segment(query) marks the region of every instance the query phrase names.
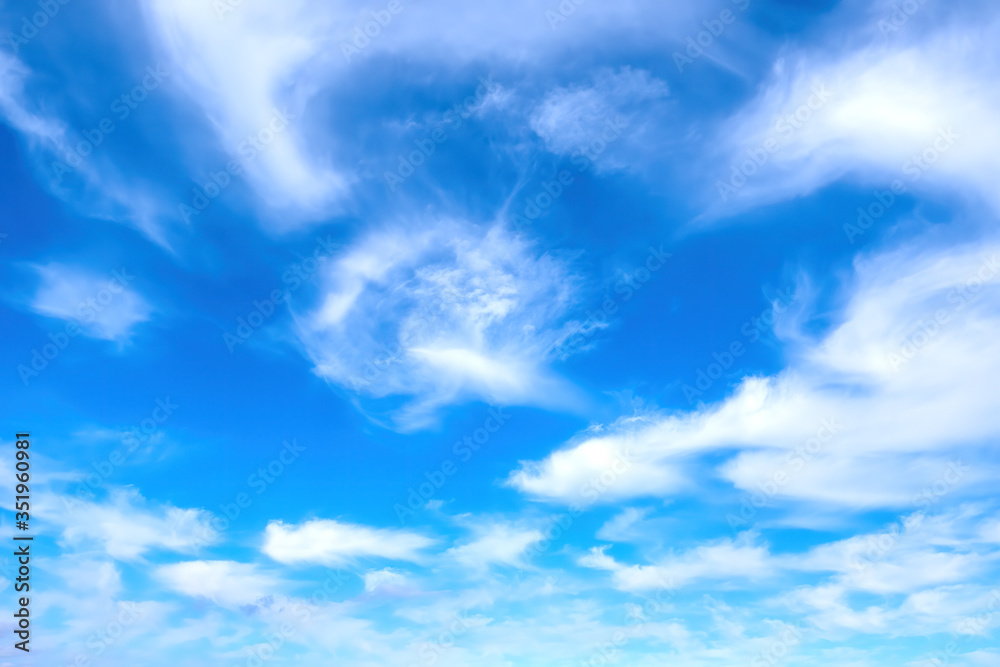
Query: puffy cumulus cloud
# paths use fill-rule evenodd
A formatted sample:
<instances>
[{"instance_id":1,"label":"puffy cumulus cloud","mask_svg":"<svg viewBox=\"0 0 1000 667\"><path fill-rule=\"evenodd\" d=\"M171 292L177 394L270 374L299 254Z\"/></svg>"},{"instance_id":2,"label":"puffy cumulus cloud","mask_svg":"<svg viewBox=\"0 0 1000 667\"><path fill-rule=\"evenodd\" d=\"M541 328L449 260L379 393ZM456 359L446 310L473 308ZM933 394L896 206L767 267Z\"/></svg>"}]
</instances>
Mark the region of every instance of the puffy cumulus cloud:
<instances>
[{"instance_id":1,"label":"puffy cumulus cloud","mask_svg":"<svg viewBox=\"0 0 1000 667\"><path fill-rule=\"evenodd\" d=\"M254 603L273 594L281 582L276 578L260 571L255 565L228 561L210 561L198 560L158 566L153 575L176 592L192 597L203 597L223 607L236 607Z\"/></svg>"},{"instance_id":2,"label":"puffy cumulus cloud","mask_svg":"<svg viewBox=\"0 0 1000 667\"><path fill-rule=\"evenodd\" d=\"M452 558L464 567L476 570L483 570L492 565L502 565L514 567L525 567L524 554L530 547L546 538L544 533L536 528L521 527L504 522L478 526L474 530L475 535L471 541L448 550L444 556Z\"/></svg>"},{"instance_id":3,"label":"puffy cumulus cloud","mask_svg":"<svg viewBox=\"0 0 1000 667\"><path fill-rule=\"evenodd\" d=\"M799 322L786 320L778 328L788 344L789 367L775 376L743 378L728 399L685 413L653 415L630 420L557 451L540 462L527 462L510 476L508 483L531 495L562 502L579 502L582 495L608 500L652 494L671 495L684 489L679 471L687 471L695 481L694 463L705 453L736 450L736 454L718 467L718 473L738 488L776 498L804 499L833 507L896 507L932 504L945 493L970 492L996 474L995 464L977 460L975 447L1000 435L1000 416L995 409L992 387L1000 368L1000 342L993 334L1000 326L1000 246L990 240L969 245L948 247L926 243L856 260L853 283L844 289L843 307L826 333L814 338L802 333ZM886 480L879 472L890 468L909 472Z\"/></svg>"},{"instance_id":4,"label":"puffy cumulus cloud","mask_svg":"<svg viewBox=\"0 0 1000 667\"><path fill-rule=\"evenodd\" d=\"M547 370L548 350L565 332L559 323L573 302L575 281L564 261L535 251L528 243L497 226L485 232L471 225L444 222L415 231L390 230L369 235L327 268L323 280L324 297L315 309L299 319L299 334L318 374L361 396L380 398L390 396L408 397L412 400L394 415L398 425L406 429L422 427L433 420L436 408L472 398L497 403L567 407L576 400L572 388Z\"/></svg>"},{"instance_id":5,"label":"puffy cumulus cloud","mask_svg":"<svg viewBox=\"0 0 1000 667\"><path fill-rule=\"evenodd\" d=\"M371 528L366 526L329 520L316 519L297 525L287 525L279 521L269 523L265 530L265 540L262 551L271 558L284 564L315 563L330 565L346 563L359 558L372 557L392 560L419 561L423 558L421 551L432 545L434 540L411 531Z\"/></svg>"},{"instance_id":6,"label":"puffy cumulus cloud","mask_svg":"<svg viewBox=\"0 0 1000 667\"><path fill-rule=\"evenodd\" d=\"M119 560L134 561L153 551L167 551L190 553L217 541L218 533L209 525L213 515L201 509L183 509L169 505L149 504L135 489L114 489L107 502L82 501L72 497L49 493L40 496L35 502L36 512L45 523L58 528L61 534L61 541L73 547L98 544L111 557Z\"/></svg>"},{"instance_id":7,"label":"puffy cumulus cloud","mask_svg":"<svg viewBox=\"0 0 1000 667\"><path fill-rule=\"evenodd\" d=\"M561 155L580 155L595 160L600 167L609 168L622 166L615 157L620 151L607 151L607 147L626 133L634 140L637 133L641 133L641 113L649 113L650 104L668 96L668 86L645 70L636 70L626 67L618 71L604 70L598 73L590 84L557 88L549 93L532 112L529 122L532 128L543 140L548 150Z\"/></svg>"},{"instance_id":8,"label":"puffy cumulus cloud","mask_svg":"<svg viewBox=\"0 0 1000 667\"><path fill-rule=\"evenodd\" d=\"M908 192L944 187L988 200L994 206L1000 206L994 186L999 173L994 156L1000 148L1000 132L993 121L993 111L1000 102L1000 92L994 84L998 74L995 57L999 49L1000 22L978 15L966 18L936 17L937 12L920 10L922 14L889 40L872 29L876 22L869 24L870 44L831 55L827 49L798 51L776 61L771 78L760 95L723 126L717 142L721 154L713 168L719 171L712 195L720 208L745 207L809 193L844 176L886 188L895 180ZM885 6L877 16L890 16L894 7Z\"/></svg>"},{"instance_id":9,"label":"puffy cumulus cloud","mask_svg":"<svg viewBox=\"0 0 1000 667\"><path fill-rule=\"evenodd\" d=\"M40 279L40 284L30 305L33 311L39 314L64 320L77 324L84 335L100 339L121 341L131 338L135 325L149 320L153 309L131 285L135 278L125 267L113 270L104 276L60 264L50 264L35 267Z\"/></svg>"},{"instance_id":10,"label":"puffy cumulus cloud","mask_svg":"<svg viewBox=\"0 0 1000 667\"><path fill-rule=\"evenodd\" d=\"M363 576L365 591L370 592L381 589L392 590L398 590L407 586L407 578L402 574L390 568L383 569L366 572Z\"/></svg>"},{"instance_id":11,"label":"puffy cumulus cloud","mask_svg":"<svg viewBox=\"0 0 1000 667\"><path fill-rule=\"evenodd\" d=\"M511 473L505 483L538 498L584 506L596 503L613 503L626 498L645 495L657 495L685 488L688 484L679 467L655 461L651 458L647 441L653 427L648 416L636 418L623 418L613 425L607 434L586 434L577 442L566 448L555 452L541 462L521 461L521 468Z\"/></svg>"}]
</instances>

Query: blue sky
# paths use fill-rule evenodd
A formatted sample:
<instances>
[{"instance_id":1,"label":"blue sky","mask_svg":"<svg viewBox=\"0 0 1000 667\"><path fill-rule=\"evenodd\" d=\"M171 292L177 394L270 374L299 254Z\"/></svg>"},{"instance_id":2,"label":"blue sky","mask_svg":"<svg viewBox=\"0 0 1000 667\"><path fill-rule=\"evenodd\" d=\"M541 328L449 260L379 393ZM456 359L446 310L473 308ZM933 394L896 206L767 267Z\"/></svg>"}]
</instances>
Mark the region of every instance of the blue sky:
<instances>
[{"instance_id":1,"label":"blue sky","mask_svg":"<svg viewBox=\"0 0 1000 667\"><path fill-rule=\"evenodd\" d=\"M702 2L296 2L153 0L140 7L48 0L5 4L0 62L2 369L4 442L27 429L33 434L34 632L30 657L3 643L0 665L357 665L362 666L749 665L1000 665L998 468L1000 341L998 63L1000 16L991 3L717 0ZM13 532L13 456L2 457L3 525ZM13 559L0 561L5 611L13 604Z\"/></svg>"}]
</instances>

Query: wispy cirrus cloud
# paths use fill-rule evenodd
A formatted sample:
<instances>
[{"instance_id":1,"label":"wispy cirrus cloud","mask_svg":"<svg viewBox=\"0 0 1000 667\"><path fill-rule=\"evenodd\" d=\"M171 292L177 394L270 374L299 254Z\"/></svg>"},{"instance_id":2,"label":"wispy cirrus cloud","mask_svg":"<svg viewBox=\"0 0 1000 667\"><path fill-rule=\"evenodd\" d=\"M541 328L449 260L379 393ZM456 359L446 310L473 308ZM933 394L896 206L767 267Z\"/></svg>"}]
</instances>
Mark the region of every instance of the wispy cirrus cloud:
<instances>
[{"instance_id":1,"label":"wispy cirrus cloud","mask_svg":"<svg viewBox=\"0 0 1000 667\"><path fill-rule=\"evenodd\" d=\"M215 6L186 0L179 2L154 2L145 9L149 36L167 60L176 80L213 130L222 153L221 164L200 164L198 169L220 169L230 159L241 159L243 173L264 205L269 223L279 229L288 229L327 217L342 201L352 177L326 155L313 149L314 143L306 138L317 134L318 126L304 115L307 104L321 85L330 83L324 69L324 48L335 13L309 2L295 2L281 7L247 4L221 17ZM271 120L278 112L291 119L281 132L274 131ZM218 153L205 151L197 159L209 159ZM263 133L268 141L252 141ZM253 160L242 159L252 153Z\"/></svg>"},{"instance_id":2,"label":"wispy cirrus cloud","mask_svg":"<svg viewBox=\"0 0 1000 667\"><path fill-rule=\"evenodd\" d=\"M655 113L657 104L667 97L669 92L667 84L646 71L624 68L618 71L604 70L594 75L593 80L582 84L556 88L548 93L533 110L530 119L530 126L544 142L547 149L559 155L578 155L595 156L599 169L605 170L626 167L622 155L634 157L645 138L640 136L650 120L647 116ZM628 141L617 141L624 130L630 136ZM607 151L608 143L614 143L616 149Z\"/></svg>"},{"instance_id":3,"label":"wispy cirrus cloud","mask_svg":"<svg viewBox=\"0 0 1000 667\"><path fill-rule=\"evenodd\" d=\"M130 338L136 325L149 320L154 310L131 284L135 278L125 267L113 270L108 276L100 276L92 272L60 264L51 263L35 267L41 282L30 304L31 309L38 314L76 323L86 335L99 339L125 341Z\"/></svg>"},{"instance_id":4,"label":"wispy cirrus cloud","mask_svg":"<svg viewBox=\"0 0 1000 667\"><path fill-rule=\"evenodd\" d=\"M159 244L169 248L168 237L167 207L158 192L144 180L125 176L116 164L86 137L75 132L44 103L44 98L27 92L30 82L37 75L19 57L0 51L0 116L5 123L21 135L45 187L86 215L96 218L113 220L134 226ZM75 186L63 182L67 172L77 175L81 185Z\"/></svg>"}]
</instances>

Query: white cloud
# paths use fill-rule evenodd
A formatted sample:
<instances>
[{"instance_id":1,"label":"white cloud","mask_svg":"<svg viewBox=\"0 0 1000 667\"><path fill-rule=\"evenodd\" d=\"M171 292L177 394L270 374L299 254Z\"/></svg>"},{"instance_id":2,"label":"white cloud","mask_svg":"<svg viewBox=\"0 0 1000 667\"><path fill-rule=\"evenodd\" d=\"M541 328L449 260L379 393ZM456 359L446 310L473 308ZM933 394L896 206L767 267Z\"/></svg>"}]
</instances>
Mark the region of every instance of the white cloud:
<instances>
[{"instance_id":1,"label":"white cloud","mask_svg":"<svg viewBox=\"0 0 1000 667\"><path fill-rule=\"evenodd\" d=\"M1000 434L1000 416L995 409L992 386L1000 371L1000 341L992 333L1000 328L1000 246L986 242L967 246L928 248L926 245L858 259L852 284L835 325L818 339L799 332L795 321L785 321L777 330L787 338L791 362L784 371L772 377L745 378L727 400L688 413L643 417L554 452L541 462L526 463L509 477L509 483L529 494L565 502L579 502L585 488L595 501L651 494L668 495L684 490L679 471L691 469L699 455L710 451L741 450L718 470L724 478L748 492L758 492L764 483L776 498L808 499L830 505L900 507L928 503L944 494L974 488L997 473L988 461L964 469L975 455L965 449ZM614 454L628 453L632 465L617 476L608 473ZM889 480L879 476L883 469L907 470L910 474ZM592 481L604 472L608 483L598 495ZM924 491L945 484L924 503Z\"/></svg>"},{"instance_id":2,"label":"white cloud","mask_svg":"<svg viewBox=\"0 0 1000 667\"><path fill-rule=\"evenodd\" d=\"M287 525L279 521L269 523L265 530L265 542L261 551L276 561L287 564L304 563L316 563L328 565L341 564L360 558L371 557L395 560L418 561L422 559L421 551L434 543L432 539L416 533L401 530L381 529L329 520L316 519L297 525Z\"/></svg>"},{"instance_id":3,"label":"white cloud","mask_svg":"<svg viewBox=\"0 0 1000 667\"><path fill-rule=\"evenodd\" d=\"M66 589L95 598L106 599L112 599L121 593L122 589L121 573L112 561L99 560L77 556L64 556L52 564L57 566L51 569L64 581L63 585Z\"/></svg>"},{"instance_id":4,"label":"white cloud","mask_svg":"<svg viewBox=\"0 0 1000 667\"><path fill-rule=\"evenodd\" d=\"M46 106L24 90L33 73L17 57L0 51L0 117L27 139L26 151L39 163L39 172L45 175L46 185L54 194L72 203L89 215L99 218L129 222L159 244L166 245L162 204L145 185L135 179L125 179L105 158L97 157L83 159L68 133L66 123L42 111ZM84 191L74 190L63 184L67 172L80 177L85 185Z\"/></svg>"},{"instance_id":5,"label":"white cloud","mask_svg":"<svg viewBox=\"0 0 1000 667\"><path fill-rule=\"evenodd\" d=\"M736 181L737 191L724 193L730 204L746 206L807 194L846 175L886 190L898 178L910 192L941 186L982 197L1000 208L994 184L1000 175L993 157L1000 149L1000 132L993 121L994 110L1000 102L1000 91L992 84L998 73L993 59L983 54L997 54L1000 23L977 15L975 27L951 20L914 23L892 39L872 33L870 45L838 54L803 51L778 60L763 93L723 127L720 140L722 165L716 165L719 181L732 186L730 171L758 154L759 169L748 162L746 184ZM824 88L830 96L820 104L813 92ZM771 138L779 148L761 153L760 149Z\"/></svg>"},{"instance_id":6,"label":"white cloud","mask_svg":"<svg viewBox=\"0 0 1000 667\"><path fill-rule=\"evenodd\" d=\"M55 144L63 140L64 130L58 123L33 112L23 103L25 84L30 75L30 71L19 59L5 51L0 53L0 110L9 124L20 131L39 140Z\"/></svg>"},{"instance_id":7,"label":"white cloud","mask_svg":"<svg viewBox=\"0 0 1000 667\"><path fill-rule=\"evenodd\" d=\"M241 160L245 173L267 206L284 212L273 218L274 224L285 227L329 215L331 205L344 196L349 178L335 170L328 161L309 151L310 133L318 130L304 118L304 107L319 86L312 69L329 49L328 34L334 13L313 3L299 1L282 4L247 3L220 17L217 5L194 0L164 1L150 3L146 17L150 34L169 60L166 69L202 111L213 128L224 151ZM279 111L290 120L286 128L274 132L271 121ZM261 150L252 146L240 152L248 136L258 137ZM206 165L205 169L218 169L220 165Z\"/></svg>"},{"instance_id":8,"label":"white cloud","mask_svg":"<svg viewBox=\"0 0 1000 667\"><path fill-rule=\"evenodd\" d=\"M363 575L365 590L371 592L380 589L390 589L390 590L403 588L407 582L406 577L390 568L385 568L380 570L375 570L367 572Z\"/></svg>"},{"instance_id":9,"label":"white cloud","mask_svg":"<svg viewBox=\"0 0 1000 667\"><path fill-rule=\"evenodd\" d=\"M514 567L525 567L524 555L530 546L544 540L544 534L536 528L522 528L506 523L494 523L489 525L477 527L475 531L475 538L466 544L449 549L445 554L465 567L475 570L482 570L492 565L504 565Z\"/></svg>"},{"instance_id":10,"label":"white cloud","mask_svg":"<svg viewBox=\"0 0 1000 667\"><path fill-rule=\"evenodd\" d=\"M84 334L96 338L108 340L128 340L135 325L149 320L153 308L129 285L135 277L124 268L114 270L108 276L100 276L64 265L51 264L36 267L41 282L30 306L36 313L76 323Z\"/></svg>"},{"instance_id":11,"label":"white cloud","mask_svg":"<svg viewBox=\"0 0 1000 667\"><path fill-rule=\"evenodd\" d=\"M609 520L596 533L597 539L613 542L638 540L645 532L644 528L648 529L646 517L651 513L651 508L643 508L627 507Z\"/></svg>"},{"instance_id":12,"label":"white cloud","mask_svg":"<svg viewBox=\"0 0 1000 667\"><path fill-rule=\"evenodd\" d=\"M787 558L784 562L786 568L808 571L833 573L835 583L846 591L860 591L879 594L909 593L947 584L962 584L979 577L993 567L1000 558L996 545L976 534L993 519L982 507L966 506L932 514L916 513L905 516L874 531L814 547L806 554Z\"/></svg>"},{"instance_id":13,"label":"white cloud","mask_svg":"<svg viewBox=\"0 0 1000 667\"><path fill-rule=\"evenodd\" d=\"M347 197L355 177L339 154L346 139L322 113L324 105L316 101L354 86L354 78L372 75L365 63L390 58L398 62L430 61L456 67L480 67L485 58L518 66L527 59L553 58L574 49L589 49L597 35L614 29L631 30L633 43L661 44L664 38L680 39L703 18L699 7L687 3L664 10L652 0L614 5L590 4L564 16L556 5L549 10L527 0L479 3L474 6L452 1L436 4L402 2L398 15L359 0L331 4L312 0L298 0L284 4L244 3L220 14L218 3L158 0L146 9L146 27L151 41L157 45L175 84L186 92L192 104L202 111L224 151L236 156L240 142L263 128L275 110L288 110L296 119L246 166L249 180L272 213L270 223L283 229L329 217ZM600 78L597 92L626 93L653 89L641 80L647 74L625 70L623 75ZM462 30L440 31L440 25L462 25ZM382 26L373 22L373 13L385 14ZM362 29L379 32L373 37L364 36ZM206 164L200 170L218 169L218 165ZM651 11L658 19L647 20Z\"/></svg>"},{"instance_id":14,"label":"white cloud","mask_svg":"<svg viewBox=\"0 0 1000 667\"><path fill-rule=\"evenodd\" d=\"M317 308L299 321L299 333L319 375L367 397L408 396L414 400L393 416L403 428L417 428L432 422L435 409L450 403L477 399L495 403L566 407L576 400L570 386L546 370L547 350L562 333L558 323L572 303L575 281L564 262L550 256L537 253L524 241L497 227L485 232L473 226L456 223L438 223L413 232L397 230L372 234L327 268L323 284L325 296Z\"/></svg>"},{"instance_id":15,"label":"white cloud","mask_svg":"<svg viewBox=\"0 0 1000 667\"><path fill-rule=\"evenodd\" d=\"M766 547L754 543L756 537L752 532L743 533L735 540L724 538L663 559L652 565L623 565L605 553L606 547L596 547L579 559L579 565L612 572L615 586L621 590L636 591L659 589L670 590L697 580L710 579L723 580L730 584L736 579L757 580L769 577L778 571L777 565Z\"/></svg>"},{"instance_id":16,"label":"white cloud","mask_svg":"<svg viewBox=\"0 0 1000 667\"><path fill-rule=\"evenodd\" d=\"M605 152L607 145L618 140L624 131L633 136L641 130L637 126L637 111L647 103L667 97L668 89L665 83L651 76L649 72L626 67L617 72L609 70L599 71L591 85L558 88L550 92L531 113L530 126L544 141L548 149L556 154L568 155L581 153L598 156L598 164L605 168L620 166L611 156L617 151Z\"/></svg>"},{"instance_id":17,"label":"white cloud","mask_svg":"<svg viewBox=\"0 0 1000 667\"><path fill-rule=\"evenodd\" d=\"M210 524L211 514L201 509L183 509L167 505L159 505L147 508L145 499L133 489L115 489L107 503L78 500L70 496L46 495L39 498L36 504L38 515L47 523L60 527L63 541L74 546L87 546L99 543L108 555L119 560L137 560L152 549L189 553L216 541L218 536Z\"/></svg>"},{"instance_id":18,"label":"white cloud","mask_svg":"<svg viewBox=\"0 0 1000 667\"><path fill-rule=\"evenodd\" d=\"M991 618L985 626L976 622L991 603L996 606L996 590L991 591L985 587L966 584L931 587L906 596L900 601L895 597L883 597L881 602L874 604L866 597L858 598L846 587L836 582L800 587L778 597L775 601L801 615L824 635L844 635L845 631L875 635L918 636L950 632L968 635L970 629L989 629ZM918 564L934 566L933 562Z\"/></svg>"},{"instance_id":19,"label":"white cloud","mask_svg":"<svg viewBox=\"0 0 1000 667\"><path fill-rule=\"evenodd\" d=\"M707 581L720 581L726 586L755 587L777 585L776 594L767 604L802 615L804 623L820 629L827 636L845 631L916 636L949 631L967 634L982 634L997 621L978 612L995 607L1000 593L980 582L989 581L1000 559L1000 551L983 529L995 521L995 508L981 505L964 505L934 514L914 513L869 532L814 546L804 551L774 553L758 542L754 532L743 532L735 539L714 539L680 552L654 558L650 564L628 565L606 554L607 547L596 547L577 561L582 566L610 572L616 589L634 592L657 590L656 600L672 600L675 589ZM821 577L808 585L790 587L784 583L806 574Z\"/></svg>"},{"instance_id":20,"label":"white cloud","mask_svg":"<svg viewBox=\"0 0 1000 667\"><path fill-rule=\"evenodd\" d=\"M404 3L405 9L371 45L367 51L403 55L418 54L421 58L469 63L489 59L522 62L528 59L536 63L565 54L568 50L590 48L599 36L627 30L633 43L662 44L664 39L680 38L704 17L705 6L682 2L666 8L652 0L609 4L540 5L530 0L489 0L475 5L449 0L438 4ZM346 15L341 34L348 35L354 26L371 19L360 2L353 6L362 10ZM446 23L463 26L461 30L441 31L436 28Z\"/></svg>"},{"instance_id":21,"label":"white cloud","mask_svg":"<svg viewBox=\"0 0 1000 667\"><path fill-rule=\"evenodd\" d=\"M272 576L258 571L257 566L230 561L209 561L199 560L159 566L154 575L175 591L191 597L203 597L223 607L235 607L251 604L273 594L280 584L279 580Z\"/></svg>"}]
</instances>

